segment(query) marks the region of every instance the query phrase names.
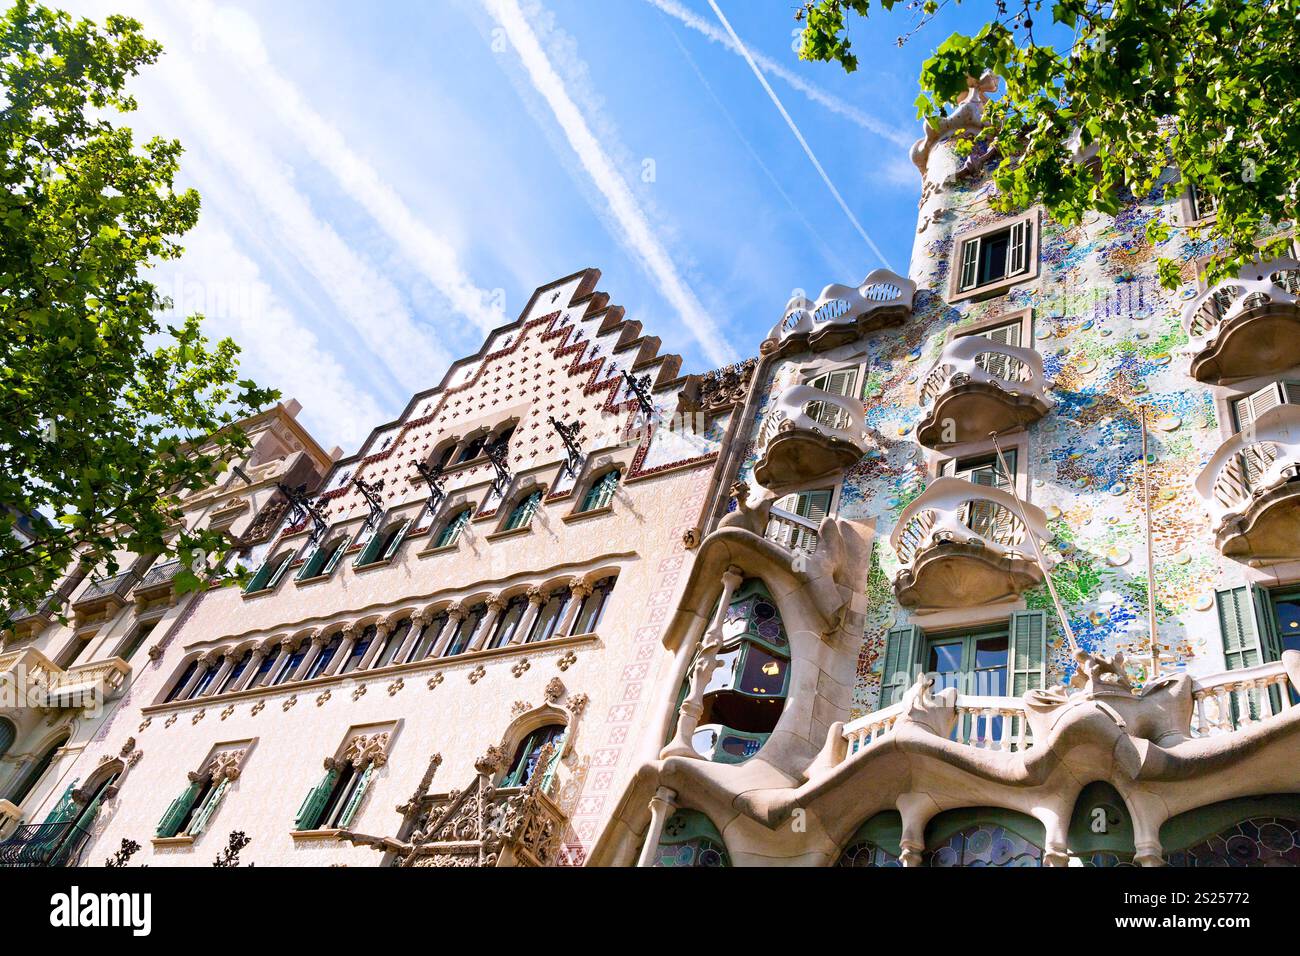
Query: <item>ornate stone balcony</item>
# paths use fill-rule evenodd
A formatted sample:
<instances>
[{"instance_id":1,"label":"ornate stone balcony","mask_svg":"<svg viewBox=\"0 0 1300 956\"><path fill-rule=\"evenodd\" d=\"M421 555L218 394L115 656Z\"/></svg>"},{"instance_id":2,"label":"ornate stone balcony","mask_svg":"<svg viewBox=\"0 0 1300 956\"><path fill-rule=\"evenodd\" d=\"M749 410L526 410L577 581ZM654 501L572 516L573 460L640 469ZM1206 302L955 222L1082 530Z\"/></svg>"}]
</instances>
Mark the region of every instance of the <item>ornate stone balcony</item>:
<instances>
[{"instance_id":1,"label":"ornate stone balcony","mask_svg":"<svg viewBox=\"0 0 1300 956\"><path fill-rule=\"evenodd\" d=\"M1025 527L1011 493L953 477L943 477L932 482L902 513L890 539L902 565L894 584L899 603L908 608L944 608L976 606L1016 595L1042 582L1042 573L1027 535L1033 530L1043 542L1050 538L1042 510L1026 503L1023 511L1032 528Z\"/></svg>"},{"instance_id":2,"label":"ornate stone balcony","mask_svg":"<svg viewBox=\"0 0 1300 956\"><path fill-rule=\"evenodd\" d=\"M1300 480L1300 412L1300 406L1285 404L1261 414L1252 427L1226 440L1196 480L1196 488L1211 510L1218 547L1224 555L1256 564L1300 558Z\"/></svg>"},{"instance_id":3,"label":"ornate stone balcony","mask_svg":"<svg viewBox=\"0 0 1300 956\"><path fill-rule=\"evenodd\" d=\"M971 335L957 338L948 343L925 379L921 391L921 403L929 407L917 430L917 439L921 444L938 449L986 438L990 432L1006 433L1026 427L1044 416L1053 404L1046 392L1042 359L1038 352L1032 349L997 343L983 337Z\"/></svg>"},{"instance_id":4,"label":"ornate stone balcony","mask_svg":"<svg viewBox=\"0 0 1300 956\"><path fill-rule=\"evenodd\" d=\"M135 571L127 570L105 579L91 581L73 601L73 608L79 616L89 616L108 609L124 607L128 600L128 595L139 579Z\"/></svg>"},{"instance_id":5,"label":"ornate stone balcony","mask_svg":"<svg viewBox=\"0 0 1300 956\"><path fill-rule=\"evenodd\" d=\"M860 286L854 287L837 284L826 285L815 302L801 296L794 297L787 303L783 319L773 328L759 349L765 355L777 352L784 354L805 351L822 351L856 339L874 330L904 321L910 316L917 284L886 269L878 269L869 274Z\"/></svg>"},{"instance_id":6,"label":"ornate stone balcony","mask_svg":"<svg viewBox=\"0 0 1300 956\"><path fill-rule=\"evenodd\" d=\"M58 670L51 675L49 683L49 698L51 705L60 707L75 706L80 707L95 706L116 695L125 684L131 668L128 662L120 658L113 657L76 665L66 670Z\"/></svg>"},{"instance_id":7,"label":"ornate stone balcony","mask_svg":"<svg viewBox=\"0 0 1300 956\"><path fill-rule=\"evenodd\" d=\"M172 582L181 568L181 562L177 560L171 560L152 567L142 575L134 590L135 596L140 599L148 600L170 595L173 586Z\"/></svg>"},{"instance_id":8,"label":"ornate stone balcony","mask_svg":"<svg viewBox=\"0 0 1300 956\"><path fill-rule=\"evenodd\" d=\"M865 405L856 398L831 394L809 385L795 385L784 390L775 398L760 427L758 439L759 457L755 467L755 477L765 487L774 490L809 481L838 472L856 463L870 449L864 428Z\"/></svg>"},{"instance_id":9,"label":"ornate stone balcony","mask_svg":"<svg viewBox=\"0 0 1300 956\"><path fill-rule=\"evenodd\" d=\"M1289 258L1255 263L1243 270L1238 277L1221 281L1190 302L1183 313L1183 326L1190 338L1191 375L1199 381L1216 384L1283 371L1300 363L1300 262Z\"/></svg>"}]
</instances>

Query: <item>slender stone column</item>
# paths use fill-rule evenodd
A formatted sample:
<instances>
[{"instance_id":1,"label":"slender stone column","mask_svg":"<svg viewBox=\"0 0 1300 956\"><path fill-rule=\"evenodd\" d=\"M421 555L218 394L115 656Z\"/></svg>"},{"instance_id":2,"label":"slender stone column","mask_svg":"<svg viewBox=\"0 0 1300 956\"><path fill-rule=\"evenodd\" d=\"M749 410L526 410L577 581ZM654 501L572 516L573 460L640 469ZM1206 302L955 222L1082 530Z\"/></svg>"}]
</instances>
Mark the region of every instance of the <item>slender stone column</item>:
<instances>
[{"instance_id":1,"label":"slender stone column","mask_svg":"<svg viewBox=\"0 0 1300 956\"><path fill-rule=\"evenodd\" d=\"M430 615L424 610L411 616L411 625L403 639L401 644L393 657L394 663L404 663L407 656L420 636L423 630L430 620Z\"/></svg>"},{"instance_id":2,"label":"slender stone column","mask_svg":"<svg viewBox=\"0 0 1300 956\"><path fill-rule=\"evenodd\" d=\"M651 818L636 866L641 867L651 867L666 823L676 808L676 792L666 787L659 787L649 802Z\"/></svg>"},{"instance_id":3,"label":"slender stone column","mask_svg":"<svg viewBox=\"0 0 1300 956\"><path fill-rule=\"evenodd\" d=\"M448 616L433 648L431 657L440 657L444 654L448 644L465 616L465 610L461 604L452 604L447 609Z\"/></svg>"},{"instance_id":4,"label":"slender stone column","mask_svg":"<svg viewBox=\"0 0 1300 956\"><path fill-rule=\"evenodd\" d=\"M901 853L900 858L903 867L921 867L925 848L924 837L925 827L938 808L928 794L918 793L903 793L896 802L902 821L902 834L900 840Z\"/></svg>"},{"instance_id":5,"label":"slender stone column","mask_svg":"<svg viewBox=\"0 0 1300 956\"><path fill-rule=\"evenodd\" d=\"M675 756L699 758L691 742L703 712L704 691L720 662L718 656L725 637L725 626L732 596L744 579L743 571L732 564L722 576L723 592L711 626L705 634L698 653L691 667L687 694L680 707L676 733L672 741L661 752L661 758Z\"/></svg>"},{"instance_id":6,"label":"slender stone column","mask_svg":"<svg viewBox=\"0 0 1300 956\"><path fill-rule=\"evenodd\" d=\"M471 652L482 649L505 606L505 602L498 596L494 596L486 602L488 611L481 621L467 648Z\"/></svg>"},{"instance_id":7,"label":"slender stone column","mask_svg":"<svg viewBox=\"0 0 1300 956\"><path fill-rule=\"evenodd\" d=\"M267 655L268 650L260 647L254 650L244 673L239 677L231 688L231 693L241 691L249 685L256 675L261 664Z\"/></svg>"},{"instance_id":8,"label":"slender stone column","mask_svg":"<svg viewBox=\"0 0 1300 956\"><path fill-rule=\"evenodd\" d=\"M528 589L527 594L529 608L524 614L514 634L510 643L515 645L523 643L536 623L541 608L548 598L539 586L533 586Z\"/></svg>"},{"instance_id":9,"label":"slender stone column","mask_svg":"<svg viewBox=\"0 0 1300 956\"><path fill-rule=\"evenodd\" d=\"M237 653L233 650L222 653L222 664L214 678L205 691L199 696L203 698L211 696L217 693L221 685L237 662Z\"/></svg>"},{"instance_id":10,"label":"slender stone column","mask_svg":"<svg viewBox=\"0 0 1300 956\"><path fill-rule=\"evenodd\" d=\"M187 699L193 689L210 667L220 655L214 651L209 651L198 658L202 668L196 668L194 672L182 687L174 699L179 700Z\"/></svg>"},{"instance_id":11,"label":"slender stone column","mask_svg":"<svg viewBox=\"0 0 1300 956\"><path fill-rule=\"evenodd\" d=\"M376 628L376 632L370 646L363 657L357 670L365 670L371 667L378 654L384 646L385 640L394 625L386 621L378 624Z\"/></svg>"},{"instance_id":12,"label":"slender stone column","mask_svg":"<svg viewBox=\"0 0 1300 956\"><path fill-rule=\"evenodd\" d=\"M329 635L322 629L318 629L310 637L310 648L303 657L290 679L292 681L297 681L303 679L319 655L322 649L329 639Z\"/></svg>"},{"instance_id":13,"label":"slender stone column","mask_svg":"<svg viewBox=\"0 0 1300 956\"><path fill-rule=\"evenodd\" d=\"M583 600L592 593L592 587L578 578L574 578L570 583L570 601L565 609L564 616L555 632L555 636L568 636L570 632L579 609Z\"/></svg>"},{"instance_id":14,"label":"slender stone column","mask_svg":"<svg viewBox=\"0 0 1300 956\"><path fill-rule=\"evenodd\" d=\"M355 625L349 624L342 629L343 638L337 651L329 663L323 676L332 676L338 673L350 654L358 638L358 634Z\"/></svg>"}]
</instances>

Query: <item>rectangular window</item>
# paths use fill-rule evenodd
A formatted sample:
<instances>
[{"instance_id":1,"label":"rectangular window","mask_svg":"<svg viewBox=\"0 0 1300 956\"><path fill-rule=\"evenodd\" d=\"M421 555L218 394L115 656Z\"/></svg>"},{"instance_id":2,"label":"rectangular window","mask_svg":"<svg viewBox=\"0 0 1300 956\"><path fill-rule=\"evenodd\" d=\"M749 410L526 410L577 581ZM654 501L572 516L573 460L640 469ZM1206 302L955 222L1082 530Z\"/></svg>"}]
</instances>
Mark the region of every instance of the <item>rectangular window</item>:
<instances>
[{"instance_id":1,"label":"rectangular window","mask_svg":"<svg viewBox=\"0 0 1300 956\"><path fill-rule=\"evenodd\" d=\"M961 242L960 271L957 292L966 292L993 285L1030 272L1033 238L1030 219L1023 219L1004 228L988 232Z\"/></svg>"},{"instance_id":2,"label":"rectangular window","mask_svg":"<svg viewBox=\"0 0 1300 956\"><path fill-rule=\"evenodd\" d=\"M1286 404L1300 404L1300 384L1289 382L1277 382L1269 385L1249 395L1232 400L1231 405L1234 430L1238 433L1248 431L1266 412ZM1249 446L1239 455L1237 464L1248 487L1253 487L1259 479L1273 464L1277 456L1276 447L1271 443L1262 443Z\"/></svg>"},{"instance_id":3,"label":"rectangular window","mask_svg":"<svg viewBox=\"0 0 1300 956\"><path fill-rule=\"evenodd\" d=\"M1196 185L1188 183L1188 200L1193 221L1197 221L1214 216L1217 210L1217 202L1212 195L1199 189Z\"/></svg>"},{"instance_id":4,"label":"rectangular window","mask_svg":"<svg viewBox=\"0 0 1300 956\"><path fill-rule=\"evenodd\" d=\"M986 372L1005 381L1026 381L1030 371L1027 365L1009 356L996 352L987 352L979 355L976 359L976 364ZM997 344L1018 347L1023 346L1024 323L1018 319L1002 324L965 333L958 333L956 337L980 337Z\"/></svg>"},{"instance_id":5,"label":"rectangular window","mask_svg":"<svg viewBox=\"0 0 1300 956\"><path fill-rule=\"evenodd\" d=\"M809 380L807 384L829 394L844 397L857 397L859 368L851 367L819 375ZM836 404L825 402L812 402L808 408L808 414L818 423L828 428L837 429L847 428L850 424L849 416Z\"/></svg>"}]
</instances>

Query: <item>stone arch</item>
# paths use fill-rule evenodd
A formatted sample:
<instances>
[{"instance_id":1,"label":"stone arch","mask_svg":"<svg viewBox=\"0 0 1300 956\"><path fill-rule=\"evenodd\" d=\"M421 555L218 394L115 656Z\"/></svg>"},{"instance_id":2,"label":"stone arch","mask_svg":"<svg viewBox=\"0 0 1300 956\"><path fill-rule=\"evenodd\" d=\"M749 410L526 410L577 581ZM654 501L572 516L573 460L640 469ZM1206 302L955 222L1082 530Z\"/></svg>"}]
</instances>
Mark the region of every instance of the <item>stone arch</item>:
<instances>
[{"instance_id":1,"label":"stone arch","mask_svg":"<svg viewBox=\"0 0 1300 956\"><path fill-rule=\"evenodd\" d=\"M901 867L903 824L901 814L895 810L886 810L875 814L862 823L844 844L834 865L838 867Z\"/></svg>"},{"instance_id":2,"label":"stone arch","mask_svg":"<svg viewBox=\"0 0 1300 956\"><path fill-rule=\"evenodd\" d=\"M706 814L694 809L682 807L674 811L665 824L650 865L657 867L731 867L731 861L725 842L718 828Z\"/></svg>"},{"instance_id":3,"label":"stone arch","mask_svg":"<svg viewBox=\"0 0 1300 956\"><path fill-rule=\"evenodd\" d=\"M1075 802L1067 833L1067 843L1072 865L1095 867L1132 866L1135 853L1135 830L1131 813L1122 795L1107 781L1095 781L1082 788Z\"/></svg>"}]
</instances>

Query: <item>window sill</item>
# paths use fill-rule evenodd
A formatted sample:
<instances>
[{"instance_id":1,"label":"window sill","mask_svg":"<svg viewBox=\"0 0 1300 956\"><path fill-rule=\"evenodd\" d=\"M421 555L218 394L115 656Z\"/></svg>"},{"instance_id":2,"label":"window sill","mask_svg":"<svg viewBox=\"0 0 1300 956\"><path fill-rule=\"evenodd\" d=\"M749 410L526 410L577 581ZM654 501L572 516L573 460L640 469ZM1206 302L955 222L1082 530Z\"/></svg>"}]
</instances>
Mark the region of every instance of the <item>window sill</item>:
<instances>
[{"instance_id":1,"label":"window sill","mask_svg":"<svg viewBox=\"0 0 1300 956\"><path fill-rule=\"evenodd\" d=\"M486 540L493 541L529 534L533 531L531 523L517 528L504 530L491 533L486 535Z\"/></svg>"},{"instance_id":2,"label":"window sill","mask_svg":"<svg viewBox=\"0 0 1300 956\"><path fill-rule=\"evenodd\" d=\"M614 510L612 504L584 511L574 512L561 516L561 520L566 523L578 522L585 519L606 516L612 514Z\"/></svg>"},{"instance_id":3,"label":"window sill","mask_svg":"<svg viewBox=\"0 0 1300 956\"><path fill-rule=\"evenodd\" d=\"M417 553L417 557L427 557L456 552L459 547L459 540L450 544L434 547L430 547L422 550Z\"/></svg>"},{"instance_id":4,"label":"window sill","mask_svg":"<svg viewBox=\"0 0 1300 956\"><path fill-rule=\"evenodd\" d=\"M337 829L297 830L290 831L290 836L295 843L303 843L337 841L342 830Z\"/></svg>"},{"instance_id":5,"label":"window sill","mask_svg":"<svg viewBox=\"0 0 1300 956\"><path fill-rule=\"evenodd\" d=\"M367 563L363 565L353 565L353 573L363 573L375 569L388 566L392 564L396 555L391 557L378 559Z\"/></svg>"},{"instance_id":6,"label":"window sill","mask_svg":"<svg viewBox=\"0 0 1300 956\"><path fill-rule=\"evenodd\" d=\"M329 579L333 575L321 573L307 578L294 578L295 587L303 587L312 585Z\"/></svg>"},{"instance_id":7,"label":"window sill","mask_svg":"<svg viewBox=\"0 0 1300 956\"><path fill-rule=\"evenodd\" d=\"M192 846L195 840L194 836L186 834L169 837L155 837L151 839L152 845L156 848L165 848L188 847Z\"/></svg>"},{"instance_id":8,"label":"window sill","mask_svg":"<svg viewBox=\"0 0 1300 956\"><path fill-rule=\"evenodd\" d=\"M242 598L245 600L252 600L274 594L277 588L272 587L268 588L264 588L260 590L252 592L242 592Z\"/></svg>"},{"instance_id":9,"label":"window sill","mask_svg":"<svg viewBox=\"0 0 1300 956\"><path fill-rule=\"evenodd\" d=\"M1005 294L1018 285L1034 281L1038 275L1037 270L1032 270L1007 279L1002 279L961 291L954 291L949 299L949 304L954 304L966 301L979 301L999 296Z\"/></svg>"}]
</instances>

